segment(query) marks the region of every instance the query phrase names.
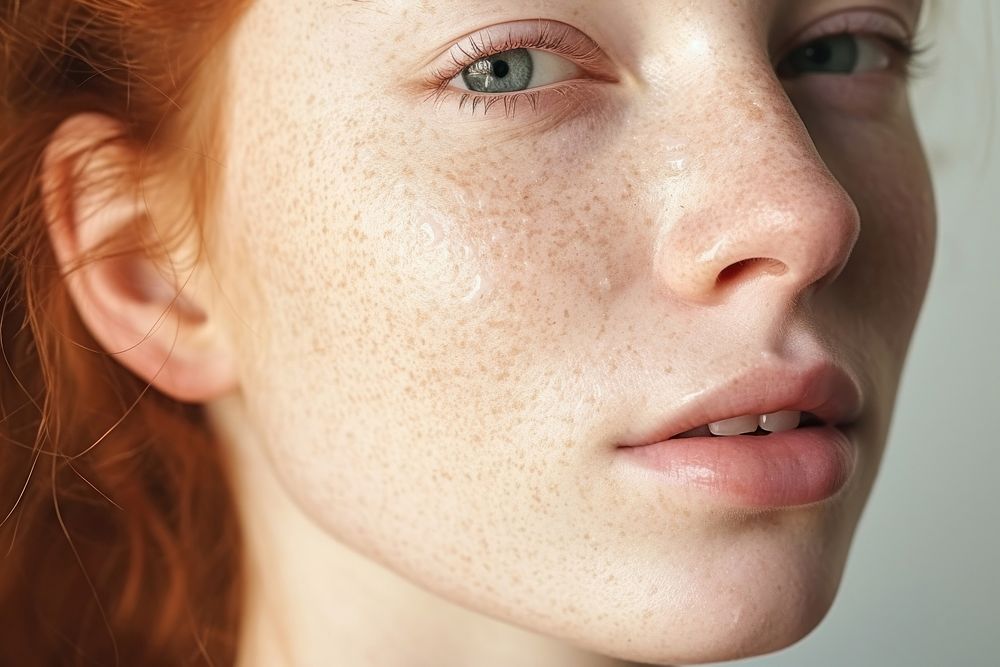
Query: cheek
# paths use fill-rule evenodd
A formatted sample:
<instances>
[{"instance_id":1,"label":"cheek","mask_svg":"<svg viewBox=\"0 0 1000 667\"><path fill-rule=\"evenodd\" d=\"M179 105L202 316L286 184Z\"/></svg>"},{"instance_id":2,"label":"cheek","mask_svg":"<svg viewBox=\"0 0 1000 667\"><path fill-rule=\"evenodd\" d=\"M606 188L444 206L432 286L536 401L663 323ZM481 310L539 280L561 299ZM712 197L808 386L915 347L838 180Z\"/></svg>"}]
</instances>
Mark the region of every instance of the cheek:
<instances>
[{"instance_id":1,"label":"cheek","mask_svg":"<svg viewBox=\"0 0 1000 667\"><path fill-rule=\"evenodd\" d=\"M847 308L866 318L877 337L885 343L884 358L902 361L906 348L899 343L909 340L926 292L934 256L936 236L936 211L927 163L914 129L908 119L899 119L887 125L868 123L860 130L849 127L833 128L833 136L850 137L823 154L831 168L857 205L861 216L861 233L849 263L839 281L839 291L834 292L837 303L831 304L830 312L837 311L841 316Z\"/></svg>"},{"instance_id":2,"label":"cheek","mask_svg":"<svg viewBox=\"0 0 1000 667\"><path fill-rule=\"evenodd\" d=\"M873 407L868 425L871 442L883 442L890 422L898 381L929 281L933 261L936 232L936 215L928 167L916 135L908 120L882 126L836 127L815 133L817 146L831 170L856 203L861 217L861 232L848 264L832 287L820 295L814 313L818 332L829 332L831 343L843 348L866 370ZM877 459L864 469L877 470Z\"/></svg>"},{"instance_id":3,"label":"cheek","mask_svg":"<svg viewBox=\"0 0 1000 667\"><path fill-rule=\"evenodd\" d=\"M394 413L406 412L408 422L421 418L429 428L442 426L442 419L472 435L483 432L486 420L497 430L536 440L545 434L520 430L517 424L545 414L551 407L539 398L567 357L576 357L593 337L594 324L606 318L614 287L624 281L609 236L613 214L598 192L587 205L602 212L594 217L608 226L588 225L573 205L578 194L557 183L538 185L531 178L517 179L500 166L504 157L494 165L449 163L451 167L403 168L390 177L376 197L357 182L352 187L355 205L342 232L352 240L332 250L341 260L330 264L331 281L338 285L336 308L344 318L373 323L357 333L369 339L372 354L365 353L360 339L342 341L357 351L349 356L386 369L381 383L405 388ZM559 391L580 396L580 387L566 386ZM360 272L343 273L337 266L362 267Z\"/></svg>"},{"instance_id":4,"label":"cheek","mask_svg":"<svg viewBox=\"0 0 1000 667\"><path fill-rule=\"evenodd\" d=\"M247 353L258 358L245 381L266 435L313 501L336 488L339 500L371 504L406 485L440 483L445 472L453 478L456 497L472 491L466 478L492 469L513 478L528 465L539 471L597 433L578 433L572 425L589 423L579 415L600 402L601 388L616 381L592 343L603 335L612 301L631 280L624 270L644 240L623 233L629 221L613 203L628 195L624 181L604 177L606 166L574 168L570 163L544 162L541 152L470 154L423 160L412 157L427 128L417 126L395 135L387 122L371 133L322 141L319 127L281 136L281 149L263 134L242 149L240 164L274 164L274 174L247 171L231 204L247 228L243 238L257 278L255 299L264 304L257 322L262 336L246 339ZM509 485L497 484L476 492L502 496ZM531 486L520 485L524 502L531 502ZM441 491L426 494L447 504ZM264 157L281 154L280 165Z\"/></svg>"},{"instance_id":5,"label":"cheek","mask_svg":"<svg viewBox=\"0 0 1000 667\"><path fill-rule=\"evenodd\" d=\"M440 364L440 357L462 361L467 371L481 371L483 366L508 376L512 367L526 373L528 365L538 368L593 339L594 323L606 319L616 293L631 282L627 267L635 266L634 256L642 252L643 238L628 234L630 220L614 203L626 196L627 183L604 176L604 166L575 164L572 156L540 147L453 153L425 161L409 159L398 142L382 140L378 150L364 152L354 173L379 175L376 182L347 176L340 187L346 200L352 202L341 218L341 235L352 240L335 249L346 264L363 266L364 276L341 276L335 281L348 289L339 295L343 306L393 323L382 343L398 351L408 369Z\"/></svg>"},{"instance_id":6,"label":"cheek","mask_svg":"<svg viewBox=\"0 0 1000 667\"><path fill-rule=\"evenodd\" d=\"M434 167L435 173L402 178L394 184L391 209L376 203L361 214L361 224L380 235L378 267L383 277L399 288L394 296L414 307L427 307L445 320L481 322L489 318L494 334L505 336L566 337L569 328L605 305L608 293L624 279L614 256L626 254L626 248L615 247L609 231L621 227L602 193L590 191L584 204L579 201L580 192L511 178L498 178L485 182L462 181L461 177Z\"/></svg>"}]
</instances>

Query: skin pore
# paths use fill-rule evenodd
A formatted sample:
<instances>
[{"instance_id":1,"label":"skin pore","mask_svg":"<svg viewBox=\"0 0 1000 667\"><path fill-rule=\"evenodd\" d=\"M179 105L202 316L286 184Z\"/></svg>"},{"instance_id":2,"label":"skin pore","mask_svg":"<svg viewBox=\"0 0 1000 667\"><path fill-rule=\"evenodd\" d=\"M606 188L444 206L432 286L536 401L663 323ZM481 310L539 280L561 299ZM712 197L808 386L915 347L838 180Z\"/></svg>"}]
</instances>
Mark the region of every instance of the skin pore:
<instances>
[{"instance_id":1,"label":"skin pore","mask_svg":"<svg viewBox=\"0 0 1000 667\"><path fill-rule=\"evenodd\" d=\"M681 664L731 659L778 650L809 634L833 603L854 530L878 470L905 356L931 271L935 235L934 205L925 160L912 122L900 54L888 43L915 33L921 3L907 0L513 1L447 0L255 0L229 36L219 125L223 136L213 207L204 222L207 251L183 289L184 305L121 360L170 395L203 403L233 464L251 571L239 665L570 665ZM690 395L767 362L788 363L832 356L859 380L864 409L850 436L858 446L858 466L840 495L812 505L749 513L676 488L636 485L613 466L616 444L668 419ZM477 97L433 77L472 64L475 46L496 46L509 36L570 61L569 75L515 101ZM117 318L90 317L87 324L109 349L121 350L143 337L160 302L182 287L125 295L108 272L94 274L73 293L82 312L114 311ZM779 77L775 67L791 50L822 34L865 35L865 68L857 73ZM172 198L189 183L159 179L146 187L152 218L169 225ZM80 215L65 227L115 229L117 218ZM81 142L100 121L86 118L59 136Z\"/></svg>"}]
</instances>

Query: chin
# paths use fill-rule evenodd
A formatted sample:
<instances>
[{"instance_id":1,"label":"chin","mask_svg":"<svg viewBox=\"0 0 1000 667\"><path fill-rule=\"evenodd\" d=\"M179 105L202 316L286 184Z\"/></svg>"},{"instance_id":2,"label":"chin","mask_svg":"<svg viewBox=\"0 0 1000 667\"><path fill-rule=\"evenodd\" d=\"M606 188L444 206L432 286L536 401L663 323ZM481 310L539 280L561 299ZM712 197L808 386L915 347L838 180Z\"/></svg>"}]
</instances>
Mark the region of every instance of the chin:
<instances>
[{"instance_id":1,"label":"chin","mask_svg":"<svg viewBox=\"0 0 1000 667\"><path fill-rule=\"evenodd\" d=\"M771 535L771 539L759 534L749 539L732 536L729 546L685 563L676 561L668 568L635 578L628 584L632 590L619 590L612 594L619 597L613 614L608 614L601 628L592 628L585 640L587 649L634 662L657 665L686 665L728 661L766 654L789 647L809 635L827 615L839 588L846 554L844 543L838 540L821 545L813 536L780 534Z\"/></svg>"},{"instance_id":2,"label":"chin","mask_svg":"<svg viewBox=\"0 0 1000 667\"><path fill-rule=\"evenodd\" d=\"M824 619L832 604L833 597L810 591L791 591L787 589L765 594L749 593L741 597L736 590L710 599L708 594L700 600L694 600L685 610L665 609L658 613L647 610L641 620L633 619L628 625L616 624L600 639L592 635L584 647L598 653L644 664L677 666L730 661L767 654L789 647L809 635Z\"/></svg>"}]
</instances>

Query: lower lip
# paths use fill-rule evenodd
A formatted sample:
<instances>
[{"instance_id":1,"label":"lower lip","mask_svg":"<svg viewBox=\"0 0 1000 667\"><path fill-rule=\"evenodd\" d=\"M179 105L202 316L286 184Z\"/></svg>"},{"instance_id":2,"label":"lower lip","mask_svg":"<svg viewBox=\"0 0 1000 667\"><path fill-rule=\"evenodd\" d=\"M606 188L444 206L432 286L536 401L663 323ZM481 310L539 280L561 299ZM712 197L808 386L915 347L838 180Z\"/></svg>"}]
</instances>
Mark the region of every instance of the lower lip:
<instances>
[{"instance_id":1,"label":"lower lip","mask_svg":"<svg viewBox=\"0 0 1000 667\"><path fill-rule=\"evenodd\" d=\"M710 436L672 439L648 445L618 448L623 457L654 473L667 484L702 490L726 503L755 508L786 507L812 503L832 497L845 485L853 470L855 462L855 448L847 434L839 428L830 426L814 426L773 433L765 436Z\"/></svg>"}]
</instances>

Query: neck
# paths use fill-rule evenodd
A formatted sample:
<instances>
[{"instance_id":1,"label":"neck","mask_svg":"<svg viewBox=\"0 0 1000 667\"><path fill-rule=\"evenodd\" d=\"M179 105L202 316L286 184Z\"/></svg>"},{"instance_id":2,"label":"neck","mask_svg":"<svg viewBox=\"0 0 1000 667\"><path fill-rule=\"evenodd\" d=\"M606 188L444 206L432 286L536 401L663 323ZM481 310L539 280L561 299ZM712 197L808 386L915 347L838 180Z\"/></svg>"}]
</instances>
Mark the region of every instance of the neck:
<instances>
[{"instance_id":1,"label":"neck","mask_svg":"<svg viewBox=\"0 0 1000 667\"><path fill-rule=\"evenodd\" d=\"M428 592L372 560L341 544L314 522L294 502L275 475L255 435L247 427L241 401L235 397L209 407L207 412L223 445L229 449L240 518L243 523L246 572L244 610L237 664L241 667L299 667L325 665L476 665L480 667L531 665L550 667L622 667L633 664L583 651L566 644L471 611Z\"/></svg>"}]
</instances>

